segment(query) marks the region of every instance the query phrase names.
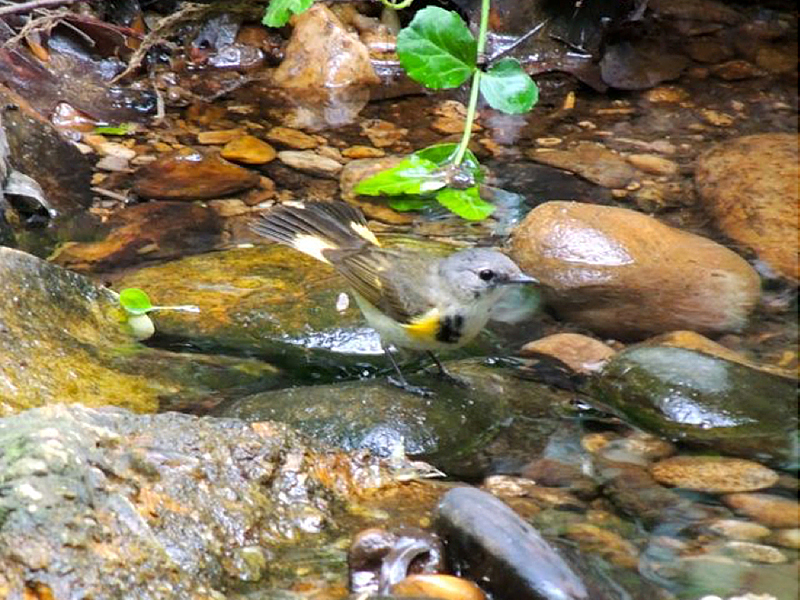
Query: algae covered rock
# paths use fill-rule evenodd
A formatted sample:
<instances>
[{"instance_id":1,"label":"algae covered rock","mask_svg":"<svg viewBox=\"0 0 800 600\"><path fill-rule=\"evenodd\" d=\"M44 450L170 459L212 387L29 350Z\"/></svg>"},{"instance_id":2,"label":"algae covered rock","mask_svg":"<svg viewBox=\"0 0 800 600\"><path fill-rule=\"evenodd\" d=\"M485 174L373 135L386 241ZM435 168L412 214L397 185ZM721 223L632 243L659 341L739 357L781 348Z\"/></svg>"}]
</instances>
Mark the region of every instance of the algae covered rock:
<instances>
[{"instance_id":1,"label":"algae covered rock","mask_svg":"<svg viewBox=\"0 0 800 600\"><path fill-rule=\"evenodd\" d=\"M340 294L348 289L346 283L328 267L291 249L271 245L236 249L190 257L141 270L117 282L120 287L138 287L147 290L154 303L161 305L192 304L201 308L199 313L162 311L153 315L157 329L161 334L187 341L202 349L229 348L299 365L297 361L337 362L348 356L352 357L350 364L382 354L377 334L366 326L354 301L342 306Z\"/></svg>"},{"instance_id":2,"label":"algae covered rock","mask_svg":"<svg viewBox=\"0 0 800 600\"><path fill-rule=\"evenodd\" d=\"M608 362L593 384L598 399L635 426L673 440L726 453L776 464L789 464L797 460L797 387L795 381L770 374L744 365L683 348L656 346L639 346L620 352Z\"/></svg>"},{"instance_id":3,"label":"algae covered rock","mask_svg":"<svg viewBox=\"0 0 800 600\"><path fill-rule=\"evenodd\" d=\"M279 371L271 365L250 359L220 358L213 360L148 348L136 343L126 331L123 312L119 307L116 294L84 277L20 251L0 247L0 279L4 286L0 304L0 415L55 402L78 402L93 406L116 405L140 412L153 412L163 405L188 407L214 397L221 389L231 392L240 386L264 390L275 384Z\"/></svg>"},{"instance_id":4,"label":"algae covered rock","mask_svg":"<svg viewBox=\"0 0 800 600\"><path fill-rule=\"evenodd\" d=\"M0 420L0 472L4 483L0 502L0 596L4 598L27 598L33 588L40 598L135 598L141 600L223 597L221 590L236 582L258 581L263 590L271 588L267 566L278 549L315 537L333 524L332 511L336 500L345 498L331 486L373 488L390 483L374 459L339 457L327 467L326 457L315 454L285 427L266 423L248 424L232 420L200 418L174 413L138 416L122 409L56 405L32 410Z\"/></svg>"}]
</instances>

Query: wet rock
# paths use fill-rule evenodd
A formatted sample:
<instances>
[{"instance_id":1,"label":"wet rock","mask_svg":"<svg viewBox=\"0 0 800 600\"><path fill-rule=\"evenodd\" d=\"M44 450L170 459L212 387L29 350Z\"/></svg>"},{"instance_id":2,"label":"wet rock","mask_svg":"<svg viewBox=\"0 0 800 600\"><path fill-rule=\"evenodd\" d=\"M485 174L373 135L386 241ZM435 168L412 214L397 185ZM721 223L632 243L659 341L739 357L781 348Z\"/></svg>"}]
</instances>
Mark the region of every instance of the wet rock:
<instances>
[{"instance_id":1,"label":"wet rock","mask_svg":"<svg viewBox=\"0 0 800 600\"><path fill-rule=\"evenodd\" d=\"M669 576L665 578L682 589L691 589L694 597L703 600L725 599L730 600L778 600L796 598L798 590L798 585L796 563L775 564L753 563L718 554L703 554L694 556L680 557L677 561L673 559L663 570ZM744 595L741 590L749 590Z\"/></svg>"},{"instance_id":2,"label":"wet rock","mask_svg":"<svg viewBox=\"0 0 800 600\"><path fill-rule=\"evenodd\" d=\"M149 260L166 259L207 250L215 246L220 241L221 226L214 210L199 205L174 202L150 202L132 206L114 214L108 222L110 231L104 240L93 242L69 242L60 246L51 258L55 263L73 270L101 272L105 270L116 269ZM180 237L174 234L180 230Z\"/></svg>"},{"instance_id":3,"label":"wet rock","mask_svg":"<svg viewBox=\"0 0 800 600\"><path fill-rule=\"evenodd\" d=\"M668 176L677 175L679 167L675 162L665 158L649 154L633 154L626 157L628 162L635 167L643 172L655 175Z\"/></svg>"},{"instance_id":4,"label":"wet rock","mask_svg":"<svg viewBox=\"0 0 800 600\"><path fill-rule=\"evenodd\" d=\"M346 158L351 159L356 159L379 158L385 156L385 152L380 149L367 146L357 145L346 148L342 151L342 155Z\"/></svg>"},{"instance_id":5,"label":"wet rock","mask_svg":"<svg viewBox=\"0 0 800 600\"><path fill-rule=\"evenodd\" d=\"M735 9L718 0L652 0L648 7L660 16L676 19L734 25L741 23L744 19L743 15Z\"/></svg>"},{"instance_id":6,"label":"wet rock","mask_svg":"<svg viewBox=\"0 0 800 600\"><path fill-rule=\"evenodd\" d=\"M654 478L660 483L677 487L713 493L746 492L770 487L777 482L779 476L776 472L752 461L722 457L704 456L676 456L658 462L651 466L650 471Z\"/></svg>"},{"instance_id":7,"label":"wet rock","mask_svg":"<svg viewBox=\"0 0 800 600\"><path fill-rule=\"evenodd\" d=\"M720 550L723 554L727 554L748 561L759 563L778 564L787 562L788 558L784 553L774 547L750 542L738 541L732 541L723 545Z\"/></svg>"},{"instance_id":8,"label":"wet rock","mask_svg":"<svg viewBox=\"0 0 800 600\"><path fill-rule=\"evenodd\" d=\"M705 63L717 63L732 58L735 53L734 49L720 40L714 38L704 37L689 40L685 50L693 60Z\"/></svg>"},{"instance_id":9,"label":"wet rock","mask_svg":"<svg viewBox=\"0 0 800 600\"><path fill-rule=\"evenodd\" d=\"M722 536L729 539L742 540L755 540L764 538L770 535L770 530L765 526L746 521L731 519L720 519L709 524L708 528L711 532Z\"/></svg>"},{"instance_id":10,"label":"wet rock","mask_svg":"<svg viewBox=\"0 0 800 600\"><path fill-rule=\"evenodd\" d=\"M644 343L654 346L668 346L693 350L728 361L741 364L751 368L759 370L792 380L797 377L792 371L771 365L758 363L750 360L745 356L707 338L695 332L689 331L674 331L649 339Z\"/></svg>"},{"instance_id":11,"label":"wet rock","mask_svg":"<svg viewBox=\"0 0 800 600\"><path fill-rule=\"evenodd\" d=\"M543 282L545 297L561 317L587 327L600 334L620 338L634 338L677 329L716 332L740 329L760 296L760 281L755 271L738 255L711 240L672 228L650 217L628 209L567 202L546 202L530 212L512 235L512 255L523 270Z\"/></svg>"},{"instance_id":12,"label":"wet rock","mask_svg":"<svg viewBox=\"0 0 800 600\"><path fill-rule=\"evenodd\" d=\"M643 97L652 103L658 104L662 103L667 104L673 104L685 101L689 99L690 95L688 91L680 87L673 85L667 85L654 88L644 93Z\"/></svg>"},{"instance_id":13,"label":"wet rock","mask_svg":"<svg viewBox=\"0 0 800 600\"><path fill-rule=\"evenodd\" d=\"M800 549L800 528L791 528L787 529L780 529L776 531L770 540L777 545L794 549Z\"/></svg>"},{"instance_id":14,"label":"wet rock","mask_svg":"<svg viewBox=\"0 0 800 600\"><path fill-rule=\"evenodd\" d=\"M342 164L330 158L318 154L312 151L282 151L277 154L278 159L285 164L295 169L309 173L313 175L335 178L342 169Z\"/></svg>"},{"instance_id":15,"label":"wet rock","mask_svg":"<svg viewBox=\"0 0 800 600\"><path fill-rule=\"evenodd\" d=\"M788 74L796 71L797 65L798 48L796 42L794 45L788 44L785 46L766 46L759 49L756 54L755 61L757 66L773 74Z\"/></svg>"},{"instance_id":16,"label":"wet rock","mask_svg":"<svg viewBox=\"0 0 800 600\"><path fill-rule=\"evenodd\" d=\"M481 452L508 427L512 408L505 398L514 398L521 406L530 405L529 413L536 412L533 406L542 403L535 388L514 377L512 371L487 367L468 361L448 364L448 369L470 385L466 389L441 380L432 373L406 373L410 382L431 388L437 395L434 401L408 393L393 386L383 379L291 388L240 399L220 409L217 414L251 421L270 420L286 423L327 445L347 450L368 449L375 455L387 457L401 449L409 456L420 457L451 475L476 477L486 469Z\"/></svg>"},{"instance_id":17,"label":"wet rock","mask_svg":"<svg viewBox=\"0 0 800 600\"><path fill-rule=\"evenodd\" d=\"M227 143L222 149L220 154L224 159L245 164L264 164L274 159L277 153L274 148L267 143L254 136L247 135L236 138Z\"/></svg>"},{"instance_id":18,"label":"wet rock","mask_svg":"<svg viewBox=\"0 0 800 600\"><path fill-rule=\"evenodd\" d=\"M623 568L636 569L639 563L639 552L635 545L625 539L617 533L608 529L589 523L575 523L567 526L564 536L577 543L581 551L601 555L612 564Z\"/></svg>"},{"instance_id":19,"label":"wet rock","mask_svg":"<svg viewBox=\"0 0 800 600\"><path fill-rule=\"evenodd\" d=\"M600 144L592 142L581 142L572 148L565 150L556 150L548 148L534 149L527 152L527 156L537 162L572 172L598 185L609 188L623 188L638 177L638 172L622 156Z\"/></svg>"},{"instance_id":20,"label":"wet rock","mask_svg":"<svg viewBox=\"0 0 800 600\"><path fill-rule=\"evenodd\" d=\"M366 136L375 147L382 148L393 146L404 141L408 134L408 129L402 128L391 122L379 119L371 119L362 122L360 125L362 133Z\"/></svg>"},{"instance_id":21,"label":"wet rock","mask_svg":"<svg viewBox=\"0 0 800 600\"><path fill-rule=\"evenodd\" d=\"M592 478L584 474L579 465L571 464L548 458L540 458L529 463L523 467L520 473L523 477L534 480L539 486L564 488L582 499L591 499L597 495L598 485Z\"/></svg>"},{"instance_id":22,"label":"wet rock","mask_svg":"<svg viewBox=\"0 0 800 600\"><path fill-rule=\"evenodd\" d=\"M369 86L380 82L372 66L368 50L355 33L350 33L328 7L318 3L293 19L294 27L290 41L285 50L285 58L273 74L273 82L278 87L290 91L295 102L310 112L322 112L317 116L330 125L339 125L351 121L369 99Z\"/></svg>"},{"instance_id":23,"label":"wet rock","mask_svg":"<svg viewBox=\"0 0 800 600\"><path fill-rule=\"evenodd\" d=\"M564 363L574 371L580 373L587 374L597 370L615 353L613 349L599 341L584 335L569 333L561 333L548 336L525 344L520 351L521 356L532 356L545 355L553 357Z\"/></svg>"},{"instance_id":24,"label":"wet rock","mask_svg":"<svg viewBox=\"0 0 800 600\"><path fill-rule=\"evenodd\" d=\"M92 164L78 149L75 145L64 137L20 97L0 85L0 103L3 107L0 122L8 148L7 161L11 167L33 179L40 187L44 196L45 208L51 217L67 215L86 209L92 202L91 190Z\"/></svg>"},{"instance_id":25,"label":"wet rock","mask_svg":"<svg viewBox=\"0 0 800 600\"><path fill-rule=\"evenodd\" d=\"M444 495L437 509L437 528L447 540L451 558L462 572L474 579L486 581L490 591L520 600L574 600L592 597L589 590L557 551L530 525L524 521L501 501L489 494L473 488L457 488ZM515 531L513 537L507 534Z\"/></svg>"},{"instance_id":26,"label":"wet rock","mask_svg":"<svg viewBox=\"0 0 800 600\"><path fill-rule=\"evenodd\" d=\"M604 483L604 495L624 513L641 520L649 526L674 519L676 515L688 516L687 503L677 493L658 484L646 469L630 464L618 463L600 464L598 472Z\"/></svg>"},{"instance_id":27,"label":"wet rock","mask_svg":"<svg viewBox=\"0 0 800 600\"><path fill-rule=\"evenodd\" d=\"M280 126L274 127L268 131L266 135L267 139L277 144L286 146L293 149L302 150L306 150L315 148L320 145L318 141L315 137L298 130Z\"/></svg>"},{"instance_id":28,"label":"wet rock","mask_svg":"<svg viewBox=\"0 0 800 600\"><path fill-rule=\"evenodd\" d=\"M651 88L665 81L677 79L685 68L688 62L684 56L672 53L661 44L656 41L648 40L635 44L625 41L608 46L600 62L601 75L603 82L614 88L626 90L638 90Z\"/></svg>"},{"instance_id":29,"label":"wet rock","mask_svg":"<svg viewBox=\"0 0 800 600\"><path fill-rule=\"evenodd\" d=\"M733 493L722 497L722 502L736 512L751 518L759 523L768 527L779 528L796 528L800 522L800 504L797 500L775 495L763 493Z\"/></svg>"},{"instance_id":30,"label":"wet rock","mask_svg":"<svg viewBox=\"0 0 800 600\"><path fill-rule=\"evenodd\" d=\"M586 503L580 500L568 490L557 487L550 487L539 485L531 479L501 475L494 475L485 479L482 488L509 503L512 508L523 516L530 511L531 506L535 506L537 511L544 509L555 509L567 511L584 512L587 507ZM515 502L515 499L524 499L525 504L524 509L522 502Z\"/></svg>"},{"instance_id":31,"label":"wet rock","mask_svg":"<svg viewBox=\"0 0 800 600\"><path fill-rule=\"evenodd\" d=\"M332 500L345 498L325 483L335 477L356 482L359 470L379 467L373 462L342 457L335 469L325 467L326 457L314 454L285 427L264 423L249 425L234 421L204 419L173 413L139 417L123 410L56 405L0 419L0 447L15 451L1 453L0 464L6 488L2 501L3 518L0 528L0 590L5 597L26 597L32 587L40 588L42 598L68 598L80 595L101 598L179 598L220 597L230 581L257 577L264 557L333 526ZM256 569L233 566L237 558L250 561ZM380 475L371 486L381 485Z\"/></svg>"},{"instance_id":32,"label":"wet rock","mask_svg":"<svg viewBox=\"0 0 800 600\"><path fill-rule=\"evenodd\" d=\"M24 253L0 247L0 273L6 292L0 300L0 415L56 402L119 406L140 412L150 412L162 407L196 407L212 398L234 397L254 388L267 389L279 380L278 369L257 360L183 355L147 348L135 343L127 331L116 295L81 276Z\"/></svg>"},{"instance_id":33,"label":"wet rock","mask_svg":"<svg viewBox=\"0 0 800 600\"><path fill-rule=\"evenodd\" d=\"M470 581L450 575L436 574L426 574L424 575L412 575L392 587L390 592L401 597L417 596L427 598L435 598L443 600L485 600L486 596L476 584Z\"/></svg>"},{"instance_id":34,"label":"wet rock","mask_svg":"<svg viewBox=\"0 0 800 600\"><path fill-rule=\"evenodd\" d=\"M797 260L798 246L796 231L798 218L797 189L800 172L798 168L797 135L789 133L770 133L742 137L720 143L698 158L695 177L699 193L706 209L713 218L717 227L726 235L737 242L754 250L758 256L780 275L796 282L800 279L800 271Z\"/></svg>"},{"instance_id":35,"label":"wet rock","mask_svg":"<svg viewBox=\"0 0 800 600\"><path fill-rule=\"evenodd\" d=\"M226 144L239 137L245 133L244 129L237 128L235 129L215 130L209 131L205 131L198 133L197 140L199 144L214 145L219 145Z\"/></svg>"},{"instance_id":36,"label":"wet rock","mask_svg":"<svg viewBox=\"0 0 800 600\"><path fill-rule=\"evenodd\" d=\"M293 250L276 245L240 248L187 258L139 270L117 282L118 288L139 287L147 290L154 303L161 305L192 304L201 308L199 313L161 311L153 315L158 331L167 336L183 340L205 349L224 348L259 355L309 369L302 377L313 378L314 369L339 371L379 360L380 366L384 364L377 334L364 325L360 312L352 300L341 313L337 308L340 294L348 289L346 283L328 267Z\"/></svg>"},{"instance_id":37,"label":"wet rock","mask_svg":"<svg viewBox=\"0 0 800 600\"><path fill-rule=\"evenodd\" d=\"M259 183L259 174L227 162L214 155L206 155L188 149L159 156L157 160L139 169L136 174L133 188L134 192L145 198L165 200L195 200L210 199L250 189Z\"/></svg>"},{"instance_id":38,"label":"wet rock","mask_svg":"<svg viewBox=\"0 0 800 600\"><path fill-rule=\"evenodd\" d=\"M734 117L726 113L711 109L704 108L699 110L700 117L709 124L718 127L728 127L734 124L735 120Z\"/></svg>"},{"instance_id":39,"label":"wet rock","mask_svg":"<svg viewBox=\"0 0 800 600\"><path fill-rule=\"evenodd\" d=\"M628 436L609 440L595 451L599 457L609 462L630 463L641 466L647 466L655 460L663 459L675 453L676 449L675 445L667 441L646 433L635 431Z\"/></svg>"},{"instance_id":40,"label":"wet rock","mask_svg":"<svg viewBox=\"0 0 800 600\"><path fill-rule=\"evenodd\" d=\"M681 348L663 347L633 347L618 354L609 361L594 382L594 389L604 403L632 424L672 440L777 465L794 460L794 431L797 426L797 400L795 383L742 365Z\"/></svg>"},{"instance_id":41,"label":"wet rock","mask_svg":"<svg viewBox=\"0 0 800 600\"><path fill-rule=\"evenodd\" d=\"M726 81L736 81L758 77L765 75L765 72L753 64L741 59L736 59L712 67L711 73L717 77Z\"/></svg>"}]
</instances>

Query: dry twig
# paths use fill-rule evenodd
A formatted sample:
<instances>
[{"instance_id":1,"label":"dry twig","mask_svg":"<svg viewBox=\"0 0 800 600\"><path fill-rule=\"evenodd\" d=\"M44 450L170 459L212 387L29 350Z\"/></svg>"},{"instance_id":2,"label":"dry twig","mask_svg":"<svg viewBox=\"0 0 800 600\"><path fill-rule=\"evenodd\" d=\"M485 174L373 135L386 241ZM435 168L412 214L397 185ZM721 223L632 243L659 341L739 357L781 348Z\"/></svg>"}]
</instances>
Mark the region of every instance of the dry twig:
<instances>
[{"instance_id":1,"label":"dry twig","mask_svg":"<svg viewBox=\"0 0 800 600\"><path fill-rule=\"evenodd\" d=\"M31 1L13 4L4 8L0 8L0 17L9 14L15 14L28 12L40 9L72 4L79 0L31 0Z\"/></svg>"}]
</instances>

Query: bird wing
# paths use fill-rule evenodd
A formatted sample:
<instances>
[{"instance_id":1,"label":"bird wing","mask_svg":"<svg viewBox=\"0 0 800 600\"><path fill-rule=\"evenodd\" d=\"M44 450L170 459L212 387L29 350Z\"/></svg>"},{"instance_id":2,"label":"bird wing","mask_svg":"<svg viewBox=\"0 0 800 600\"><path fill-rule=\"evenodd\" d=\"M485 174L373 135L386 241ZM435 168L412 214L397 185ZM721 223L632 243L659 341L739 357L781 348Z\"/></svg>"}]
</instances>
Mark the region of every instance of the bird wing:
<instances>
[{"instance_id":1,"label":"bird wing","mask_svg":"<svg viewBox=\"0 0 800 600\"><path fill-rule=\"evenodd\" d=\"M412 265L403 254L371 246L359 252L344 256L336 264L338 270L345 278L355 291L371 304L401 324L414 324L419 316L428 313L434 306L428 290L427 270L425 263Z\"/></svg>"}]
</instances>

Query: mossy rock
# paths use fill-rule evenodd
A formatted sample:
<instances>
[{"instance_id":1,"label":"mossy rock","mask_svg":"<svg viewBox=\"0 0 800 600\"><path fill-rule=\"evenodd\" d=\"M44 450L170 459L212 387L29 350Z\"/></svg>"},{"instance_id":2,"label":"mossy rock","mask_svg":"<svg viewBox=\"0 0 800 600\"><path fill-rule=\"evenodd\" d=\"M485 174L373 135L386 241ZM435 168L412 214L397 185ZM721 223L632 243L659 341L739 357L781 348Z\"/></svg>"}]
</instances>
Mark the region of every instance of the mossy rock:
<instances>
[{"instance_id":1,"label":"mossy rock","mask_svg":"<svg viewBox=\"0 0 800 600\"><path fill-rule=\"evenodd\" d=\"M592 385L596 397L610 408L632 424L655 434L698 447L784 466L795 464L797 460L797 382L744 365L683 348L657 346L631 348L618 354L607 363Z\"/></svg>"},{"instance_id":2,"label":"mossy rock","mask_svg":"<svg viewBox=\"0 0 800 600\"><path fill-rule=\"evenodd\" d=\"M17 250L0 247L0 280L5 285L0 301L0 415L56 402L81 403L90 406L115 405L139 412L152 412L163 406L193 406L223 390L238 388L249 392L274 386L279 374L275 367L258 361L221 357L216 361L152 349L135 342L127 332L124 312L119 306L116 294L84 277Z\"/></svg>"}]
</instances>

